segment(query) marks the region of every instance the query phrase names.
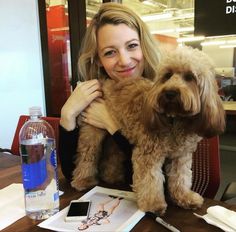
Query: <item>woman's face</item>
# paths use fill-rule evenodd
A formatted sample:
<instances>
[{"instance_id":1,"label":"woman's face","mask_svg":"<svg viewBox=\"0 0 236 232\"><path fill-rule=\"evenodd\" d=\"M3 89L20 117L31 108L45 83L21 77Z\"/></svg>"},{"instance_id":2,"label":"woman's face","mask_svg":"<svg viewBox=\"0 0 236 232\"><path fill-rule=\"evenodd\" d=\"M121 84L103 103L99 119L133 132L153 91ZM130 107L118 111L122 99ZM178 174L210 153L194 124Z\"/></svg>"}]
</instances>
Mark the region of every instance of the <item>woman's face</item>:
<instances>
[{"instance_id":1,"label":"woman's face","mask_svg":"<svg viewBox=\"0 0 236 232\"><path fill-rule=\"evenodd\" d=\"M106 24L99 29L97 34L98 48L98 53L100 64L105 70L111 79L118 80L125 78L134 78L141 77L143 73L144 69L144 59L142 51L140 46L140 42L139 37L137 32L124 24L113 25L111 24Z\"/></svg>"}]
</instances>

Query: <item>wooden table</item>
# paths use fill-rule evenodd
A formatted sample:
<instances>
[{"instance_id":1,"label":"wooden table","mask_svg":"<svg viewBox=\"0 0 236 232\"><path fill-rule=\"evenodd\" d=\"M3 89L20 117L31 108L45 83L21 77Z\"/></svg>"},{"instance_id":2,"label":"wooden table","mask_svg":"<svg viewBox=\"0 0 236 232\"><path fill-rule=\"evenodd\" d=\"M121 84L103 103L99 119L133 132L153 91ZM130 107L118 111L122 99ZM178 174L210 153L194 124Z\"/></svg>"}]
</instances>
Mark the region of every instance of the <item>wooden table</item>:
<instances>
[{"instance_id":1,"label":"wooden table","mask_svg":"<svg viewBox=\"0 0 236 232\"><path fill-rule=\"evenodd\" d=\"M236 115L236 101L223 101L223 105L227 115Z\"/></svg>"},{"instance_id":2,"label":"wooden table","mask_svg":"<svg viewBox=\"0 0 236 232\"><path fill-rule=\"evenodd\" d=\"M173 205L169 204L167 211L163 219L170 223L176 227L182 232L221 232L221 230L216 227L210 225L193 215L193 211L199 214L205 214L208 207L216 204L224 206L228 208L236 211L236 205L229 205L225 203L208 199L205 199L204 204L201 209L195 210L186 210ZM7 154L0 153L0 188L5 187L12 183L21 183L21 176L20 157L14 156ZM1 231L4 232L31 232L48 231L37 226L40 221L36 221L32 220L27 217L23 217L23 218ZM60 190L64 191L64 195L60 199L60 210L67 206L72 199L76 199L80 197L83 193L76 192L64 178L59 168L59 182ZM132 232L168 232L169 230L160 225L150 218L145 216L132 230ZM104 186L107 187L115 187L113 186Z\"/></svg>"}]
</instances>

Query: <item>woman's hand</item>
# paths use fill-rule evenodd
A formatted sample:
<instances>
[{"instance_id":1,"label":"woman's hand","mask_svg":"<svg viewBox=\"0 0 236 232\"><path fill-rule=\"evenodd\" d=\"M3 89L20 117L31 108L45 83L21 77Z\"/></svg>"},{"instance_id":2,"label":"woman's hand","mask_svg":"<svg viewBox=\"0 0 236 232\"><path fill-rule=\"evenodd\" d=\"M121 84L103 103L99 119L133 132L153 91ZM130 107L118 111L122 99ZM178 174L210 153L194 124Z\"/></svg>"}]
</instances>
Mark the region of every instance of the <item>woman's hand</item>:
<instances>
[{"instance_id":1,"label":"woman's hand","mask_svg":"<svg viewBox=\"0 0 236 232\"><path fill-rule=\"evenodd\" d=\"M81 113L83 121L98 128L105 129L111 134L114 134L119 128L118 122L115 121L111 116L108 110L107 109L105 102L102 98L98 98L95 100Z\"/></svg>"},{"instance_id":2,"label":"woman's hand","mask_svg":"<svg viewBox=\"0 0 236 232\"><path fill-rule=\"evenodd\" d=\"M102 96L101 86L98 80L97 79L93 79L93 80L86 81L84 82L80 82L74 90L62 108L61 113L61 117L60 122L61 126L65 128L66 130L70 131L74 129L76 125L76 118L92 101L98 97Z\"/></svg>"}]
</instances>

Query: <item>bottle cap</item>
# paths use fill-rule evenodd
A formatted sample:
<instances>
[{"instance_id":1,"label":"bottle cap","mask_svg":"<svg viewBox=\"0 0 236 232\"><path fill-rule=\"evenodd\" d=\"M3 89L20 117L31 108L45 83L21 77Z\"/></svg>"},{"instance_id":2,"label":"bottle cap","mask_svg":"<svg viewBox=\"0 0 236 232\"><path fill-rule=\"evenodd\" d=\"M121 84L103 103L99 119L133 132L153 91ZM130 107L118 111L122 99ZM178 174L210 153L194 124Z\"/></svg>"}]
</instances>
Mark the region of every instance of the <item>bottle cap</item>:
<instances>
[{"instance_id":1,"label":"bottle cap","mask_svg":"<svg viewBox=\"0 0 236 232\"><path fill-rule=\"evenodd\" d=\"M33 106L35 107L31 107L29 108L29 112L30 116L42 116L41 107L37 106Z\"/></svg>"}]
</instances>

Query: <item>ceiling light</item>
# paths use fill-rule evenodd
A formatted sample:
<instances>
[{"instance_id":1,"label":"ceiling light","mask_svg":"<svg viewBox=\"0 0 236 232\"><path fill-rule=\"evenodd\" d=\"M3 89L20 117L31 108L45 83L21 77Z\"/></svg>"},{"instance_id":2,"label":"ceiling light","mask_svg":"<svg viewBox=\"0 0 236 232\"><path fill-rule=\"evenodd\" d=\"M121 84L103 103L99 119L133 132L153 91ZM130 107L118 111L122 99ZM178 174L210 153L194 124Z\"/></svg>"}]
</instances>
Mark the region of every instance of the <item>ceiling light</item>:
<instances>
[{"instance_id":1,"label":"ceiling light","mask_svg":"<svg viewBox=\"0 0 236 232\"><path fill-rule=\"evenodd\" d=\"M164 13L162 14L155 14L145 15L141 16L141 19L145 22L153 21L158 20L167 19L172 18L173 13Z\"/></svg>"},{"instance_id":2,"label":"ceiling light","mask_svg":"<svg viewBox=\"0 0 236 232\"><path fill-rule=\"evenodd\" d=\"M183 32L190 32L194 30L194 27L182 27L178 28L172 28L166 29L154 30L150 32L153 34L164 34L173 33L178 32L176 33Z\"/></svg>"},{"instance_id":3,"label":"ceiling light","mask_svg":"<svg viewBox=\"0 0 236 232\"><path fill-rule=\"evenodd\" d=\"M226 43L226 41L222 40L216 40L214 41L209 41L203 42L202 41L201 46L211 46L218 45L222 45Z\"/></svg>"},{"instance_id":4,"label":"ceiling light","mask_svg":"<svg viewBox=\"0 0 236 232\"><path fill-rule=\"evenodd\" d=\"M175 31L175 29L159 29L161 30L156 30L150 32L153 34L163 34L174 33Z\"/></svg>"},{"instance_id":5,"label":"ceiling light","mask_svg":"<svg viewBox=\"0 0 236 232\"><path fill-rule=\"evenodd\" d=\"M236 36L236 34L232 35L234 34L230 35L226 35L216 36L208 36L207 38L211 39L215 39L226 38L231 38Z\"/></svg>"},{"instance_id":6,"label":"ceiling light","mask_svg":"<svg viewBox=\"0 0 236 232\"><path fill-rule=\"evenodd\" d=\"M162 4L162 3L150 0L144 0L140 2L143 2L141 3L151 6L156 6L154 7L159 6L165 8L168 6L166 4Z\"/></svg>"},{"instance_id":7,"label":"ceiling light","mask_svg":"<svg viewBox=\"0 0 236 232\"><path fill-rule=\"evenodd\" d=\"M203 40L206 38L203 36L198 36L194 37L182 37L177 39L177 41L178 43L185 42L198 41Z\"/></svg>"},{"instance_id":8,"label":"ceiling light","mask_svg":"<svg viewBox=\"0 0 236 232\"><path fill-rule=\"evenodd\" d=\"M174 19L178 20L176 19L190 19L188 18L193 19L194 17L194 13L184 13L180 15L177 15L176 13L173 15Z\"/></svg>"},{"instance_id":9,"label":"ceiling light","mask_svg":"<svg viewBox=\"0 0 236 232\"><path fill-rule=\"evenodd\" d=\"M222 45L218 47L220 48L232 48L236 47L236 44L229 44L227 45Z\"/></svg>"},{"instance_id":10,"label":"ceiling light","mask_svg":"<svg viewBox=\"0 0 236 232\"><path fill-rule=\"evenodd\" d=\"M227 40L227 44L232 44L236 43L236 40Z\"/></svg>"},{"instance_id":11,"label":"ceiling light","mask_svg":"<svg viewBox=\"0 0 236 232\"><path fill-rule=\"evenodd\" d=\"M194 31L194 27L193 26L191 27L184 27L176 28L176 31L179 32L189 32Z\"/></svg>"}]
</instances>

